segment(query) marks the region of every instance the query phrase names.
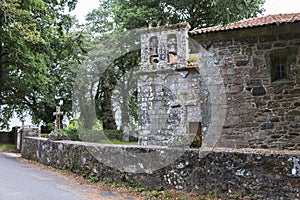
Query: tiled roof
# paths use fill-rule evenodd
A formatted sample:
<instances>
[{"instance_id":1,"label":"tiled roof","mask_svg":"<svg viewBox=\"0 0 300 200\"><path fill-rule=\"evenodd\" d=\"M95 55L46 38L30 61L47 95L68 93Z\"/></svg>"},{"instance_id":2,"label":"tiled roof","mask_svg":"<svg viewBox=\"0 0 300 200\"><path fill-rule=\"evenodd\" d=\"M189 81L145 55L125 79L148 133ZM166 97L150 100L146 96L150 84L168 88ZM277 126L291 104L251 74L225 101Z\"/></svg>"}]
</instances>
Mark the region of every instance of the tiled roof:
<instances>
[{"instance_id":1,"label":"tiled roof","mask_svg":"<svg viewBox=\"0 0 300 200\"><path fill-rule=\"evenodd\" d=\"M244 20L224 26L215 26L206 28L202 28L197 30L190 31L189 33L193 35L199 34L203 34L213 32L226 31L230 30L248 28L261 26L272 25L277 25L285 23L291 23L295 22L300 21L300 13L293 13L289 14L281 14L269 15L261 17L252 18Z\"/></svg>"}]
</instances>

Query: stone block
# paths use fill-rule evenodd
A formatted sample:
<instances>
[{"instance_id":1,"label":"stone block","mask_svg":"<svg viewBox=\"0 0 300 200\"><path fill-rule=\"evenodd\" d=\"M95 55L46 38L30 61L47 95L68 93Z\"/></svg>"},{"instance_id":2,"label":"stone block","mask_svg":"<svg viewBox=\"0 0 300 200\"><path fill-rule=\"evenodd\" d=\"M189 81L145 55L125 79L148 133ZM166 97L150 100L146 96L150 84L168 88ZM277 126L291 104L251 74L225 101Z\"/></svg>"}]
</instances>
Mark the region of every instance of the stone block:
<instances>
[{"instance_id":1,"label":"stone block","mask_svg":"<svg viewBox=\"0 0 300 200\"><path fill-rule=\"evenodd\" d=\"M300 107L300 102L297 102L295 103L294 104L295 107Z\"/></svg>"},{"instance_id":2,"label":"stone block","mask_svg":"<svg viewBox=\"0 0 300 200\"><path fill-rule=\"evenodd\" d=\"M253 88L251 93L252 93L253 96L261 96L266 95L266 91L264 87L262 86L258 86L260 87L255 87Z\"/></svg>"},{"instance_id":3,"label":"stone block","mask_svg":"<svg viewBox=\"0 0 300 200\"><path fill-rule=\"evenodd\" d=\"M214 41L212 44L214 48L227 47L232 45L233 44L232 40L221 40L217 41Z\"/></svg>"},{"instance_id":4,"label":"stone block","mask_svg":"<svg viewBox=\"0 0 300 200\"><path fill-rule=\"evenodd\" d=\"M284 96L280 94L278 95L274 95L274 100L277 100L275 101L280 100L284 98ZM285 106L287 104L285 103L284 103ZM284 105L283 107L285 107ZM283 105L283 104L282 104L282 105Z\"/></svg>"},{"instance_id":5,"label":"stone block","mask_svg":"<svg viewBox=\"0 0 300 200\"><path fill-rule=\"evenodd\" d=\"M262 80L260 79L250 79L246 81L247 86L253 86L251 87L256 86L262 86Z\"/></svg>"},{"instance_id":6,"label":"stone block","mask_svg":"<svg viewBox=\"0 0 300 200\"><path fill-rule=\"evenodd\" d=\"M244 115L240 117L242 122L254 122L255 121L255 117L254 119L253 115Z\"/></svg>"},{"instance_id":7,"label":"stone block","mask_svg":"<svg viewBox=\"0 0 300 200\"><path fill-rule=\"evenodd\" d=\"M286 47L287 45L287 43L281 42L277 42L273 44L274 49L275 48L282 47Z\"/></svg>"},{"instance_id":8,"label":"stone block","mask_svg":"<svg viewBox=\"0 0 300 200\"><path fill-rule=\"evenodd\" d=\"M300 89L295 89L291 91L291 94L295 96L300 96Z\"/></svg>"},{"instance_id":9,"label":"stone block","mask_svg":"<svg viewBox=\"0 0 300 200\"><path fill-rule=\"evenodd\" d=\"M275 35L267 35L263 36L260 36L259 38L259 42L262 43L269 42L267 43L274 41L278 40L277 39L277 36Z\"/></svg>"},{"instance_id":10,"label":"stone block","mask_svg":"<svg viewBox=\"0 0 300 200\"><path fill-rule=\"evenodd\" d=\"M292 123L289 125L293 128L300 128L300 123Z\"/></svg>"},{"instance_id":11,"label":"stone block","mask_svg":"<svg viewBox=\"0 0 300 200\"><path fill-rule=\"evenodd\" d=\"M278 117L271 117L270 122L280 122L280 118Z\"/></svg>"},{"instance_id":12,"label":"stone block","mask_svg":"<svg viewBox=\"0 0 300 200\"><path fill-rule=\"evenodd\" d=\"M227 92L225 93L232 94L236 94L242 91L243 90L243 86L241 85L230 85L228 86L227 86L225 90Z\"/></svg>"},{"instance_id":13,"label":"stone block","mask_svg":"<svg viewBox=\"0 0 300 200\"><path fill-rule=\"evenodd\" d=\"M258 38L256 36L254 37L238 38L234 39L234 44L237 45L242 45L240 44L247 45L254 44L258 42Z\"/></svg>"},{"instance_id":14,"label":"stone block","mask_svg":"<svg viewBox=\"0 0 300 200\"><path fill-rule=\"evenodd\" d=\"M279 34L278 37L279 40L285 40L292 39L296 39L300 38L300 34L298 33L287 33L283 34Z\"/></svg>"},{"instance_id":15,"label":"stone block","mask_svg":"<svg viewBox=\"0 0 300 200\"><path fill-rule=\"evenodd\" d=\"M261 124L260 128L261 130L272 129L274 128L274 124L272 123L265 123Z\"/></svg>"},{"instance_id":16,"label":"stone block","mask_svg":"<svg viewBox=\"0 0 300 200\"><path fill-rule=\"evenodd\" d=\"M258 50L268 50L272 48L272 45L270 43L267 43L263 44L258 44L257 47Z\"/></svg>"},{"instance_id":17,"label":"stone block","mask_svg":"<svg viewBox=\"0 0 300 200\"><path fill-rule=\"evenodd\" d=\"M287 115L296 116L300 116L300 111L296 110L293 110L289 112L288 111Z\"/></svg>"},{"instance_id":18,"label":"stone block","mask_svg":"<svg viewBox=\"0 0 300 200\"><path fill-rule=\"evenodd\" d=\"M232 56L232 55L240 53L241 49L239 48L227 48L229 49L225 49L218 52L219 55L223 56L224 55L228 55Z\"/></svg>"},{"instance_id":19,"label":"stone block","mask_svg":"<svg viewBox=\"0 0 300 200\"><path fill-rule=\"evenodd\" d=\"M258 117L257 117L255 121L258 122L268 122L269 120L269 116L260 116Z\"/></svg>"},{"instance_id":20,"label":"stone block","mask_svg":"<svg viewBox=\"0 0 300 200\"><path fill-rule=\"evenodd\" d=\"M269 109L277 109L277 113L278 111L278 110L280 107L280 103L275 101L269 101L267 105Z\"/></svg>"},{"instance_id":21,"label":"stone block","mask_svg":"<svg viewBox=\"0 0 300 200\"><path fill-rule=\"evenodd\" d=\"M243 122L239 124L240 129L241 128L254 127L256 127L260 125L258 123L250 122Z\"/></svg>"},{"instance_id":22,"label":"stone block","mask_svg":"<svg viewBox=\"0 0 300 200\"><path fill-rule=\"evenodd\" d=\"M263 57L254 57L253 60L253 66L257 67L258 66L263 66L265 61Z\"/></svg>"},{"instance_id":23,"label":"stone block","mask_svg":"<svg viewBox=\"0 0 300 200\"><path fill-rule=\"evenodd\" d=\"M236 62L236 66L245 66L249 64L249 60L237 60Z\"/></svg>"}]
</instances>

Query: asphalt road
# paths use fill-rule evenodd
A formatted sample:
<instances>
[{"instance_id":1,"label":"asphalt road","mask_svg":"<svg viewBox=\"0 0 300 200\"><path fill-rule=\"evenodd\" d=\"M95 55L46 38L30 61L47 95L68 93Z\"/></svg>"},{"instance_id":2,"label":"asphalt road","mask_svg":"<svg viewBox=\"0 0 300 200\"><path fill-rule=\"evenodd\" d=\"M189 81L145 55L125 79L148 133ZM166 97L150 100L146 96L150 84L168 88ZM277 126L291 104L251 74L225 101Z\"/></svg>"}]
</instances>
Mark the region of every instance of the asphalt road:
<instances>
[{"instance_id":1,"label":"asphalt road","mask_svg":"<svg viewBox=\"0 0 300 200\"><path fill-rule=\"evenodd\" d=\"M79 186L72 185L70 182L51 173L43 170L38 170L32 166L26 164L14 159L10 156L0 153L0 200L55 200L86 200L86 198L78 195L78 191L88 189L83 187L78 189Z\"/></svg>"}]
</instances>

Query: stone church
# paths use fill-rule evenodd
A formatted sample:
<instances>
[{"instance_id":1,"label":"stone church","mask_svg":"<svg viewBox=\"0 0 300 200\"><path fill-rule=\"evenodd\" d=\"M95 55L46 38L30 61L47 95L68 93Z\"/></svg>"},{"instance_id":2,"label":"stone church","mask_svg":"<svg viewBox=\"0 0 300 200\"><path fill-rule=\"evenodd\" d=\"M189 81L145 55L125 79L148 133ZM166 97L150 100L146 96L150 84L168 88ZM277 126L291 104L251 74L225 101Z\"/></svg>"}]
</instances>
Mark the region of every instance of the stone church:
<instances>
[{"instance_id":1,"label":"stone church","mask_svg":"<svg viewBox=\"0 0 300 200\"><path fill-rule=\"evenodd\" d=\"M196 136L199 146L206 147L257 148L286 149L300 149L300 13L281 14L249 19L223 26L218 26L189 31L189 25L185 23L145 29L141 37L141 65L138 73L138 99L139 109L138 113L139 141L140 145L180 145L186 141L191 142Z\"/></svg>"}]
</instances>

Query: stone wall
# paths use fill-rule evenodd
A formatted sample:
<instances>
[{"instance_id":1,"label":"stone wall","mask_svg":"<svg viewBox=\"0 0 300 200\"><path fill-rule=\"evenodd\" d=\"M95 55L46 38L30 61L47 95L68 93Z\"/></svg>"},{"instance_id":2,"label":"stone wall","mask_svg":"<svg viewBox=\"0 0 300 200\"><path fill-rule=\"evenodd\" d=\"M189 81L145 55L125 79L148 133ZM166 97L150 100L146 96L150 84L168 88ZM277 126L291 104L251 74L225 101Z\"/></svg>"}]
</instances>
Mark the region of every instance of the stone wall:
<instances>
[{"instance_id":1,"label":"stone wall","mask_svg":"<svg viewBox=\"0 0 300 200\"><path fill-rule=\"evenodd\" d=\"M133 160L126 160L126 157L120 158L118 151L126 152L130 154L141 153L148 155L154 152L164 155L166 148L161 147L104 145L88 143L68 141L52 141L42 138L36 138L26 137L24 141L22 156L56 168L69 170L87 178L92 176L96 176L101 180L107 180L121 182L130 182L155 189L159 187L189 191L206 194L213 192L224 195L228 198L239 195L243 196L247 196L253 199L298 199L300 195L300 151L294 151L264 150L242 149L230 149L226 148L212 149L183 149L182 155L172 163L165 167L150 173L126 173L107 166L100 162L95 156L92 149L98 149L98 155L102 155L105 152L111 153L110 161L124 162L124 164ZM176 152L179 150L171 147L167 150ZM144 164L138 163L139 168ZM147 162L147 160L140 160L140 162ZM148 164L154 165L157 163L153 162Z\"/></svg>"},{"instance_id":2,"label":"stone wall","mask_svg":"<svg viewBox=\"0 0 300 200\"><path fill-rule=\"evenodd\" d=\"M300 24L298 23L260 27L230 31L218 32L196 35L189 35L194 39L205 49L199 54L203 57L213 57L211 61L207 60L204 62L200 60L200 76L205 79L207 85L214 85L215 79L211 80L206 78L208 74L201 74L201 69L207 67L207 63L220 63L218 67L217 72L221 74L221 80L225 88L227 107L226 117L221 136L217 145L219 146L243 148L244 147L261 148L284 149L300 149L300 39ZM287 66L286 72L288 77L274 81L272 65L272 55L288 55Z\"/></svg>"},{"instance_id":3,"label":"stone wall","mask_svg":"<svg viewBox=\"0 0 300 200\"><path fill-rule=\"evenodd\" d=\"M178 137L186 135L189 131L187 126L189 122L201 122L201 113L199 93L200 88L199 85L199 74L197 70L193 69L189 69L181 72L175 71L160 71L159 73L147 74L139 74L139 79L140 81L138 90L139 108L139 139L141 145L172 145L171 143L180 141Z\"/></svg>"}]
</instances>

